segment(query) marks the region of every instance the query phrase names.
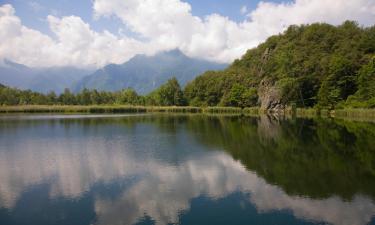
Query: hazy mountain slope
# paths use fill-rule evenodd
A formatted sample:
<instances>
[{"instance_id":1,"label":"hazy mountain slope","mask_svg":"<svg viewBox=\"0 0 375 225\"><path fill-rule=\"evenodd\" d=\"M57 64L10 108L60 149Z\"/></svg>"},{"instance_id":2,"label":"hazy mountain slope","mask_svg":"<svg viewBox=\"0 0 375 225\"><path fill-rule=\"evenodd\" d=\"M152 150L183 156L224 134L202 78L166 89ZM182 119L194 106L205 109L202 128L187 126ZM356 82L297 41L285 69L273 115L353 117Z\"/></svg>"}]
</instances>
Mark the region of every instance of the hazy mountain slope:
<instances>
[{"instance_id":1,"label":"hazy mountain slope","mask_svg":"<svg viewBox=\"0 0 375 225\"><path fill-rule=\"evenodd\" d=\"M108 65L103 68L96 71L92 74L83 78L74 89L74 91L78 91L84 88L113 91L125 88L133 88L139 93L144 94L149 92L163 84L170 78L174 76L177 78L181 85L185 85L189 81L193 79L198 75L208 70L219 70L225 68L226 64L220 64L188 57L178 50L172 50L174 51L163 52L152 56L138 55L134 57L127 62L121 65L113 64Z\"/></svg>"},{"instance_id":2,"label":"hazy mountain slope","mask_svg":"<svg viewBox=\"0 0 375 225\"><path fill-rule=\"evenodd\" d=\"M0 60L0 82L5 85L24 89L27 88L28 84L33 78L36 72L37 71L34 71L30 68L21 64L18 64L13 62L6 59L2 60Z\"/></svg>"},{"instance_id":3,"label":"hazy mountain slope","mask_svg":"<svg viewBox=\"0 0 375 225\"><path fill-rule=\"evenodd\" d=\"M92 70L83 69L72 67L54 67L45 69L37 73L33 80L27 85L31 90L45 93L45 92L52 90L58 93L62 93L65 88L71 88L85 76L90 73L92 73Z\"/></svg>"},{"instance_id":4,"label":"hazy mountain slope","mask_svg":"<svg viewBox=\"0 0 375 225\"><path fill-rule=\"evenodd\" d=\"M88 74L92 72L92 70L83 69L72 67L61 67L39 68L31 68L5 59L0 62L0 82L7 86L14 87L22 89L32 89L30 90L46 93L49 91L54 91L60 93L66 88L70 88L83 77Z\"/></svg>"}]
</instances>

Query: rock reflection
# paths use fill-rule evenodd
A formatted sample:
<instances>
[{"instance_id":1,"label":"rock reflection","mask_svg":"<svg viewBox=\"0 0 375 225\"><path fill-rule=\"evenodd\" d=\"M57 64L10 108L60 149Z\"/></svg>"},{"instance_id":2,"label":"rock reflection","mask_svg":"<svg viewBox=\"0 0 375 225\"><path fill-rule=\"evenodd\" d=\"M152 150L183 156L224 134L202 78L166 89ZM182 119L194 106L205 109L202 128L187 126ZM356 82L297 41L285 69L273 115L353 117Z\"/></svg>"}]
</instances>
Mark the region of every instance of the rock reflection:
<instances>
[{"instance_id":1,"label":"rock reflection","mask_svg":"<svg viewBox=\"0 0 375 225\"><path fill-rule=\"evenodd\" d=\"M46 130L46 121L39 121L31 126L22 123L12 132L13 138L4 134L0 139L0 206L11 210L30 186L47 182L50 186L50 198L78 198L91 189L97 183L108 185L117 180L129 177L137 177L134 182L122 190L116 198L96 194L92 196L95 200L94 208L97 216L96 224L101 225L133 224L146 215L152 218L157 224L178 223L182 212L188 213L191 200L200 196L207 196L212 199L220 199L238 191L249 194L247 200L256 206L259 213L288 209L298 218L335 224L362 225L367 224L375 214L375 206L373 200L360 192L361 188L356 189L349 199L340 197L341 193L330 190L316 198L312 195L305 195L301 191L301 185L294 193L276 177L276 185L269 182L269 174L275 173L267 154L257 154L257 145L270 148L278 141L286 142L287 138L296 134L293 128L287 129L279 122L271 122L264 118L248 121L244 124L233 119L212 119L193 118L175 121L172 117L173 129L164 129L170 124L168 120L156 121L152 119L133 119L132 126L124 126L124 124L105 122L96 124L94 129L88 130L76 121L69 121L69 127L55 122L50 128L50 136L38 135L30 137L31 133ZM149 154L149 151L172 151L165 148L170 148L177 152L186 147L186 140L190 140L189 148L209 150L194 151L190 154L177 157L176 161L165 160L161 157L154 157L163 153ZM159 140L159 143L139 143L136 137L140 135L146 139ZM256 157L268 166L261 166L248 158ZM164 134L170 143L166 143L157 138ZM281 163L282 158L272 157L273 163ZM146 124L144 129L139 129L139 123ZM0 125L1 135L6 132ZM230 132L238 129L240 134ZM270 139L263 136L271 133ZM209 130L211 137L205 137ZM267 132L268 128L277 132ZM194 131L187 134L185 130ZM17 129L24 130L17 133Z\"/></svg>"}]
</instances>

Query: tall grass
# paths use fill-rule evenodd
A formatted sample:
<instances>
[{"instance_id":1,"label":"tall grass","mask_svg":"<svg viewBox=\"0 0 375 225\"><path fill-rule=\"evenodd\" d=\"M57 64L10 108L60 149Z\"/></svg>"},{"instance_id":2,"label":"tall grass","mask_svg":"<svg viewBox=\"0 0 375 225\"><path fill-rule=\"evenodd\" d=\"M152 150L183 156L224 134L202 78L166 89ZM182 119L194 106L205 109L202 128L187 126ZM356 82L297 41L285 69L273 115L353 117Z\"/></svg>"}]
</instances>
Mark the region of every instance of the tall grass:
<instances>
[{"instance_id":1,"label":"tall grass","mask_svg":"<svg viewBox=\"0 0 375 225\"><path fill-rule=\"evenodd\" d=\"M204 113L211 114L241 114L243 113L241 108L233 107L205 107L207 108L202 108L202 112Z\"/></svg>"},{"instance_id":2,"label":"tall grass","mask_svg":"<svg viewBox=\"0 0 375 225\"><path fill-rule=\"evenodd\" d=\"M197 107L183 106L185 107L177 106L145 106L146 112L151 112L170 113L200 113L202 112L202 108Z\"/></svg>"},{"instance_id":3,"label":"tall grass","mask_svg":"<svg viewBox=\"0 0 375 225\"><path fill-rule=\"evenodd\" d=\"M73 106L61 105L21 105L19 106L0 106L0 113L195 113L218 114L254 115L268 114L268 112L257 107L245 108L244 109L233 107L194 107L188 106L184 107L170 106L139 106L117 105L97 105L83 106L77 105ZM298 117L314 117L318 116L323 117L329 117L350 118L348 117L368 118L375 119L375 109L348 109L332 110L332 111L323 109L319 110L314 108L298 108L294 111L289 110L287 109L280 112L288 115L291 113Z\"/></svg>"},{"instance_id":4,"label":"tall grass","mask_svg":"<svg viewBox=\"0 0 375 225\"><path fill-rule=\"evenodd\" d=\"M259 107L247 107L249 108L244 108L243 110L243 114L246 115L259 115L266 112L262 111Z\"/></svg>"},{"instance_id":5,"label":"tall grass","mask_svg":"<svg viewBox=\"0 0 375 225\"><path fill-rule=\"evenodd\" d=\"M55 105L24 105L20 106L0 106L0 113L133 113L146 112L146 107L130 106L95 106L97 105L89 106L77 106Z\"/></svg>"},{"instance_id":6,"label":"tall grass","mask_svg":"<svg viewBox=\"0 0 375 225\"><path fill-rule=\"evenodd\" d=\"M242 114L242 109L233 107L208 107L204 108L198 107L192 107L188 106L184 107L174 106L128 106L114 105L108 106L104 105L82 106L43 105L24 105L20 106L0 106L0 113L144 113L149 112L172 113L206 113L229 114Z\"/></svg>"},{"instance_id":7,"label":"tall grass","mask_svg":"<svg viewBox=\"0 0 375 225\"><path fill-rule=\"evenodd\" d=\"M352 108L354 109L342 109L331 111L331 116L340 118L343 117L351 117L370 118L375 118L375 109L356 109Z\"/></svg>"}]
</instances>

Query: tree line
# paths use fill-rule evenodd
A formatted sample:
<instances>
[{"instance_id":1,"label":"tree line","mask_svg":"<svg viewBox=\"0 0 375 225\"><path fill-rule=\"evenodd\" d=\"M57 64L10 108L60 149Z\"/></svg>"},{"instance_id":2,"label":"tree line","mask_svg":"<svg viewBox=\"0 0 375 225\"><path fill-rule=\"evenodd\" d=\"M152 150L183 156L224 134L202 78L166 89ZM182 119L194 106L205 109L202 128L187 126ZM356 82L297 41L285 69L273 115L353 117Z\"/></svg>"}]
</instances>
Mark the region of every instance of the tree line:
<instances>
[{"instance_id":1,"label":"tree line","mask_svg":"<svg viewBox=\"0 0 375 225\"><path fill-rule=\"evenodd\" d=\"M20 90L3 86L0 86L0 105L39 104L87 105L98 104L114 104L176 106L221 106L250 107L260 105L259 88L263 82L270 84L279 90L282 103L286 105L294 104L299 107L340 108L348 107L363 108L375 108L375 26L365 28L359 26L356 22L346 21L341 25L335 26L323 23L317 23L309 25L291 26L282 34L272 36L257 47L249 50L241 59L237 59L226 69L222 71L208 71L192 80L183 90L175 77L171 79L154 91L144 96L138 94L132 89L126 89L115 92L110 92L84 89L78 93L73 93L68 89L58 96L53 92L46 94L37 93L29 90Z\"/></svg>"},{"instance_id":2,"label":"tree line","mask_svg":"<svg viewBox=\"0 0 375 225\"><path fill-rule=\"evenodd\" d=\"M59 95L52 91L46 94L36 92L29 90L22 90L5 86L5 85L0 84L0 105L99 105L103 104L108 105L120 104L127 105L147 105L170 106L174 105L177 106L182 106L187 105L187 101L184 96L181 87L176 78L172 78L164 84L149 94L144 96L140 95L134 90L130 88L124 89L120 91L113 92L84 89L77 93L73 93L67 88Z\"/></svg>"}]
</instances>

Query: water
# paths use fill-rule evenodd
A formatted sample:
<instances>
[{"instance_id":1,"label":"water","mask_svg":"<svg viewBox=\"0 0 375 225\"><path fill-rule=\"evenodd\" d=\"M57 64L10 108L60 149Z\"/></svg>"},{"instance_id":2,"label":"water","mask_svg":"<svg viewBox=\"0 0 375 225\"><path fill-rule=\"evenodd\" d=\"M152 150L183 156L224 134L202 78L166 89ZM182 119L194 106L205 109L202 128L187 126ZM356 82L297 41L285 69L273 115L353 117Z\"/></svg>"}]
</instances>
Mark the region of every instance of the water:
<instances>
[{"instance_id":1,"label":"water","mask_svg":"<svg viewBox=\"0 0 375 225\"><path fill-rule=\"evenodd\" d=\"M239 117L148 115L97 116L57 115L0 116L0 224L51 225L55 224L72 225L183 224L199 225L204 224L322 224L355 225L375 224L375 123L312 119L282 120L266 117L257 118Z\"/></svg>"}]
</instances>

